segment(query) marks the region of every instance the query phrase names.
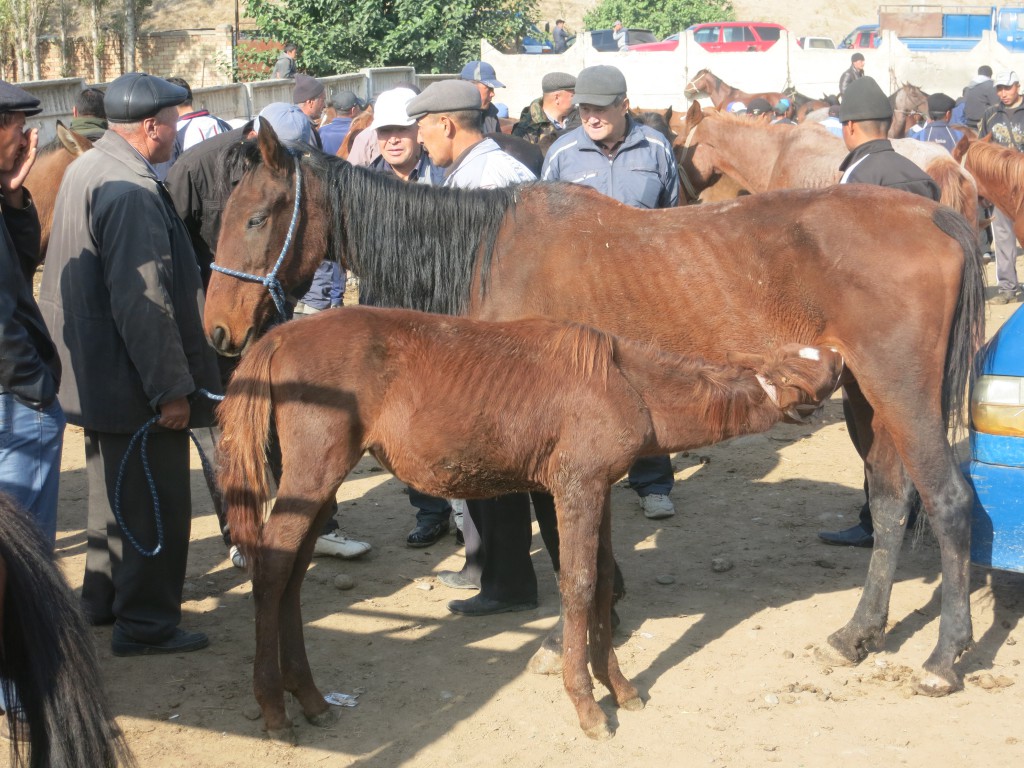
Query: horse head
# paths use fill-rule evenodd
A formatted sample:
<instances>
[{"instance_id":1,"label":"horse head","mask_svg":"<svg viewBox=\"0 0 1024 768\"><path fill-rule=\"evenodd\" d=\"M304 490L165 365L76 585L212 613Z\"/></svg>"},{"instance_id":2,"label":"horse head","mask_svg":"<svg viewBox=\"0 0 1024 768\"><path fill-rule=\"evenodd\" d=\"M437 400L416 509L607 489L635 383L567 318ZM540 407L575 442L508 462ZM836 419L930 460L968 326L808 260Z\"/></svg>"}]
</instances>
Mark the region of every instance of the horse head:
<instances>
[{"instance_id":1,"label":"horse head","mask_svg":"<svg viewBox=\"0 0 1024 768\"><path fill-rule=\"evenodd\" d=\"M716 180L717 171L714 165L713 154L706 146L701 144L697 136L698 127L705 118L703 108L698 101L693 101L681 126L681 135L672 143L683 189L689 202L695 202L699 197L700 192Z\"/></svg>"},{"instance_id":2,"label":"horse head","mask_svg":"<svg viewBox=\"0 0 1024 768\"><path fill-rule=\"evenodd\" d=\"M844 368L844 358L838 351L827 347L814 347L788 342L770 356L731 352L727 354L728 362L755 370L758 381L770 400L784 415L787 421L805 423L819 411L823 404L838 388Z\"/></svg>"},{"instance_id":3,"label":"horse head","mask_svg":"<svg viewBox=\"0 0 1024 768\"><path fill-rule=\"evenodd\" d=\"M705 68L700 70L684 87L684 94L687 98L692 99L702 94L706 94L710 93L709 85L713 86L715 79L710 70Z\"/></svg>"},{"instance_id":4,"label":"horse head","mask_svg":"<svg viewBox=\"0 0 1024 768\"><path fill-rule=\"evenodd\" d=\"M276 301L271 286L275 281L286 291L308 281L328 250L326 218L330 209L318 180L313 175L300 171L303 158L299 150L283 145L268 122L262 121L256 142L257 153L251 145L242 148L250 165L230 195L223 215L214 268L207 293L204 315L204 328L211 343L221 355L238 356L274 314Z\"/></svg>"}]
</instances>

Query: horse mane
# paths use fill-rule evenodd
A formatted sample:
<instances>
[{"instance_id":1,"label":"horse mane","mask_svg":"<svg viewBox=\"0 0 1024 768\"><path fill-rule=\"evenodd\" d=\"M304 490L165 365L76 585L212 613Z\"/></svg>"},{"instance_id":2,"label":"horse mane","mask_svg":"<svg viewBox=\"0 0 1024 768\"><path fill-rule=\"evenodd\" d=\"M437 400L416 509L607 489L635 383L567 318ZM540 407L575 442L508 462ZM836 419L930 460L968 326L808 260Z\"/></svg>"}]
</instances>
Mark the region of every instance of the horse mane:
<instances>
[{"instance_id":1,"label":"horse mane","mask_svg":"<svg viewBox=\"0 0 1024 768\"><path fill-rule=\"evenodd\" d=\"M971 143L964 158L970 161L972 174L991 180L990 185L1004 187L1007 191L1009 199L1020 200L1024 195L1024 156L1013 150L991 142L976 141Z\"/></svg>"}]
</instances>

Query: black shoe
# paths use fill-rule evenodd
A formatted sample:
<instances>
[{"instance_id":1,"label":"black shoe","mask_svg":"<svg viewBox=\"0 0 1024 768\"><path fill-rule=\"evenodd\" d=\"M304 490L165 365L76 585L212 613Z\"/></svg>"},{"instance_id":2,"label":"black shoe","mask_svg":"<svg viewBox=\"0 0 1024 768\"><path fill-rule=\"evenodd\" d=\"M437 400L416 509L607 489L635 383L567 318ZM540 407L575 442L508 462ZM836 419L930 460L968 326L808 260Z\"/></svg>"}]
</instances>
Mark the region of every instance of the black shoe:
<instances>
[{"instance_id":1,"label":"black shoe","mask_svg":"<svg viewBox=\"0 0 1024 768\"><path fill-rule=\"evenodd\" d=\"M872 532L868 530L862 525L858 524L844 530L832 532L830 531L822 531L818 533L819 538L825 543L833 545L848 546L868 548L872 547L874 542Z\"/></svg>"},{"instance_id":2,"label":"black shoe","mask_svg":"<svg viewBox=\"0 0 1024 768\"><path fill-rule=\"evenodd\" d=\"M480 589L479 585L459 571L442 571L437 574L438 580L446 586L456 589Z\"/></svg>"},{"instance_id":3,"label":"black shoe","mask_svg":"<svg viewBox=\"0 0 1024 768\"><path fill-rule=\"evenodd\" d=\"M450 528L450 522L446 520L442 523L428 523L418 524L414 530L407 536L407 545L411 547L418 548L426 547L435 543L449 532Z\"/></svg>"},{"instance_id":4,"label":"black shoe","mask_svg":"<svg viewBox=\"0 0 1024 768\"><path fill-rule=\"evenodd\" d=\"M461 529L457 529L455 535L455 540L457 545L461 546L465 545L464 533Z\"/></svg>"},{"instance_id":5,"label":"black shoe","mask_svg":"<svg viewBox=\"0 0 1024 768\"><path fill-rule=\"evenodd\" d=\"M181 653L199 650L209 645L209 638L203 632L188 632L180 628L176 628L174 634L165 640L154 643L140 641L131 637L116 625L112 636L111 647L113 655L121 657L147 655Z\"/></svg>"},{"instance_id":6,"label":"black shoe","mask_svg":"<svg viewBox=\"0 0 1024 768\"><path fill-rule=\"evenodd\" d=\"M483 616L507 612L514 612L535 609L538 604L536 599L530 601L517 603L505 602L484 597L480 594L465 600L455 600L448 602L447 607L450 612L468 616Z\"/></svg>"}]
</instances>

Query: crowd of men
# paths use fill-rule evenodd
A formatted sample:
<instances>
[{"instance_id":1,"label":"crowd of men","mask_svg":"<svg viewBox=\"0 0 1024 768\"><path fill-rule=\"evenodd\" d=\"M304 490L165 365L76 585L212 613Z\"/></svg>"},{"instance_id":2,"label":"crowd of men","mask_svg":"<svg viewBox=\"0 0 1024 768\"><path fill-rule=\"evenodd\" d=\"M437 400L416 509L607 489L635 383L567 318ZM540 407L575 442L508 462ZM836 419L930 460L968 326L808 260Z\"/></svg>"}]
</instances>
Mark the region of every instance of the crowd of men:
<instances>
[{"instance_id":1,"label":"crowd of men","mask_svg":"<svg viewBox=\"0 0 1024 768\"><path fill-rule=\"evenodd\" d=\"M231 149L269 124L282 140L335 154L366 103L348 90L329 98L320 80L295 71L296 48L286 45L273 74L294 80L292 102L270 104L255 120L237 128L193 105L189 83L136 72L121 76L103 92L85 88L76 103L72 125L96 143L69 167L60 189L37 303L31 281L40 262L38 217L24 181L37 155L38 132L25 130L25 119L41 112L38 99L16 86L0 81L0 416L0 488L28 510L51 545L55 542L61 452L65 421L83 427L88 484L87 559L81 602L87 619L95 625L112 624L112 653L123 656L194 651L208 645L206 634L181 628L181 603L191 521L188 430L214 427L211 395L219 392L228 369L203 338L203 294L213 262L222 209L243 168L231 163ZM581 183L632 207L671 208L679 203L679 174L668 139L632 118L625 76L615 66L599 65L573 74L549 71L540 82L541 95L524 109L512 134L546 147L539 180ZM539 175L496 142L495 89L503 87L490 63L473 60L456 79L434 83L422 91L410 83L379 94L362 147L352 144L350 161L410 184L479 189L535 182ZM532 508L557 572L559 566L554 506L549 495L520 493L470 503L458 531L467 548L465 567L438 575L443 584L478 594L448 603L450 611L472 617L536 607L537 585L530 556ZM842 182L890 186L938 200L935 181L893 149L886 135L894 110L875 80L863 75L863 55L854 54L834 117L849 153L839 168ZM958 102L942 93L928 97L929 120L916 137L952 149L962 132L951 124L959 108L963 123L1005 146L1024 152L1024 105L1016 72L993 74L984 66ZM659 520L674 515L672 464L665 455L638 461L628 475L646 517ZM406 539L409 547L431 546L451 532L452 500L433 498L409 488L417 523ZM993 226L1000 302L1019 301L1012 220L997 210ZM310 314L342 305L346 278L334 262L325 262L292 312ZM370 544L344 536L333 517L318 537L315 553L350 558L369 552ZM856 527L819 534L828 543L870 547L874 536L867 501ZM773 122L790 122L791 103L755 100L728 109ZM147 449L160 509L155 515L147 473L138 457L123 460L142 425L150 425ZM161 541L156 557L139 543ZM229 551L236 566L245 564L234 547Z\"/></svg>"}]
</instances>

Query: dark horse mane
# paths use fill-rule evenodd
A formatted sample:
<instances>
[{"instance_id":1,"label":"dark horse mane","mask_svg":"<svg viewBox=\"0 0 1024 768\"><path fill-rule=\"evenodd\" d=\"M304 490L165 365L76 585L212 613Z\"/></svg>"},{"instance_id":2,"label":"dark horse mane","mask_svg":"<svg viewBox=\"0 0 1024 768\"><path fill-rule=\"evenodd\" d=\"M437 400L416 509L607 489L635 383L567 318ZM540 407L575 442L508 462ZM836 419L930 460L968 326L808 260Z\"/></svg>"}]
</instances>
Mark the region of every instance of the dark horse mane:
<instances>
[{"instance_id":1,"label":"dark horse mane","mask_svg":"<svg viewBox=\"0 0 1024 768\"><path fill-rule=\"evenodd\" d=\"M379 306L401 307L443 314L464 314L467 309L470 287L478 257L480 261L481 291L485 289L493 250L500 226L521 195L533 185L521 185L497 189L468 190L412 184L353 165L337 157L305 151L295 145L288 145L289 153L300 158L302 171L315 176L324 187L330 206L328 254L359 275L362 294ZM251 168L262 162L256 143L250 141L238 146L228 159L228 166Z\"/></svg>"}]
</instances>

